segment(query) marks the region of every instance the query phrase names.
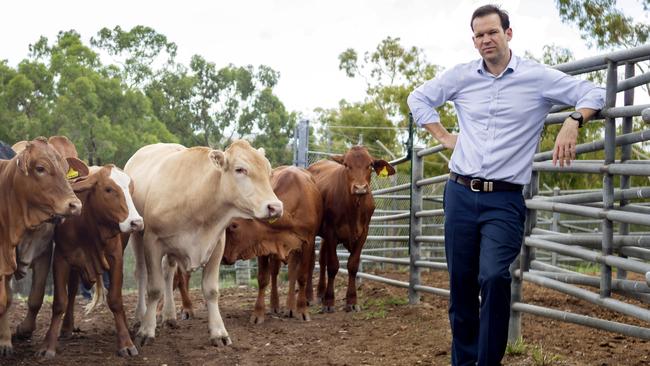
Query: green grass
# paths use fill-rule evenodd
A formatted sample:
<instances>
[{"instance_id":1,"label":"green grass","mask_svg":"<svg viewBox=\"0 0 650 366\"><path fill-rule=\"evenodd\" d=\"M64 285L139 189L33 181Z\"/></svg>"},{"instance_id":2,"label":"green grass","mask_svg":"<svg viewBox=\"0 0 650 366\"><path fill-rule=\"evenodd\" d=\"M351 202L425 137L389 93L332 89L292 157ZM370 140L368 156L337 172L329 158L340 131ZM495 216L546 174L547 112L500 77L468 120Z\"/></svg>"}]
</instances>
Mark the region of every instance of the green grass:
<instances>
[{"instance_id":1,"label":"green grass","mask_svg":"<svg viewBox=\"0 0 650 366\"><path fill-rule=\"evenodd\" d=\"M358 314L355 318L364 320L386 318L391 309L398 306L402 306L408 304L408 299L400 297L385 297L381 298L367 298L362 306L362 313Z\"/></svg>"},{"instance_id":2,"label":"green grass","mask_svg":"<svg viewBox=\"0 0 650 366\"><path fill-rule=\"evenodd\" d=\"M514 356L518 356L526 354L528 347L528 346L524 341L522 337L520 337L513 343L508 343L506 349L506 354L509 355Z\"/></svg>"},{"instance_id":3,"label":"green grass","mask_svg":"<svg viewBox=\"0 0 650 366\"><path fill-rule=\"evenodd\" d=\"M548 366L556 364L560 361L560 356L555 354L550 353L543 350L542 345L537 347L533 347L531 354L531 356L535 366Z\"/></svg>"}]
</instances>

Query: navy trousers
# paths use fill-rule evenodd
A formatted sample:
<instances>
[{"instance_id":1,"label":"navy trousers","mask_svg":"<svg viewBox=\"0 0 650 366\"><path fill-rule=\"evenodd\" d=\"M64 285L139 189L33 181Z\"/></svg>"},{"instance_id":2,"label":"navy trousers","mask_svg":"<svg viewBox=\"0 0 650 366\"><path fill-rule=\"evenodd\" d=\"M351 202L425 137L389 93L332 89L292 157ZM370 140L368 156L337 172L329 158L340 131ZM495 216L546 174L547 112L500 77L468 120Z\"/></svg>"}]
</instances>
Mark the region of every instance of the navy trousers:
<instances>
[{"instance_id":1,"label":"navy trousers","mask_svg":"<svg viewBox=\"0 0 650 366\"><path fill-rule=\"evenodd\" d=\"M510 289L511 279L509 268L520 251L523 237L525 216L525 204L521 191L493 192L474 192L467 187L452 181L448 181L444 192L445 226L445 245L450 281L450 295L449 316L452 333L452 365L499 365L504 355L507 341L511 294Z\"/></svg>"}]
</instances>

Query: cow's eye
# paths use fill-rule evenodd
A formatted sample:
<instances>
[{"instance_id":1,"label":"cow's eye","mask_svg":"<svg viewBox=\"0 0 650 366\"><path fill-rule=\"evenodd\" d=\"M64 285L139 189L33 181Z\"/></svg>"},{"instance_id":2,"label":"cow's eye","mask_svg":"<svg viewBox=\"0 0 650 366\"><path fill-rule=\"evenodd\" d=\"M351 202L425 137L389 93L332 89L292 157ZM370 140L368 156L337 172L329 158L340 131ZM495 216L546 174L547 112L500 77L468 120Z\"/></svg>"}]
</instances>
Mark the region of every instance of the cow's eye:
<instances>
[{"instance_id":1,"label":"cow's eye","mask_svg":"<svg viewBox=\"0 0 650 366\"><path fill-rule=\"evenodd\" d=\"M38 174L41 174L45 173L46 170L45 167L41 166L42 165L37 165L35 168L35 169Z\"/></svg>"},{"instance_id":2,"label":"cow's eye","mask_svg":"<svg viewBox=\"0 0 650 366\"><path fill-rule=\"evenodd\" d=\"M247 169L246 169L242 167L239 167L235 169L235 172L239 174L247 175L248 173Z\"/></svg>"},{"instance_id":3,"label":"cow's eye","mask_svg":"<svg viewBox=\"0 0 650 366\"><path fill-rule=\"evenodd\" d=\"M114 190L110 187L106 187L105 190L106 193L112 193L113 191Z\"/></svg>"}]
</instances>

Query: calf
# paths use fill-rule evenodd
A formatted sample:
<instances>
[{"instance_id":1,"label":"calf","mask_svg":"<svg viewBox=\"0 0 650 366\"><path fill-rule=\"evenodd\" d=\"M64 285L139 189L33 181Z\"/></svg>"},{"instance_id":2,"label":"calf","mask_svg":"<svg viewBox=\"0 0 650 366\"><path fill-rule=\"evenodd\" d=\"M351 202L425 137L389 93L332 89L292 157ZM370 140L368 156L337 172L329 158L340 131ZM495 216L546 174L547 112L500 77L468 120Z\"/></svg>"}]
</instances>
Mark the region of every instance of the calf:
<instances>
[{"instance_id":1,"label":"calf","mask_svg":"<svg viewBox=\"0 0 650 366\"><path fill-rule=\"evenodd\" d=\"M55 356L57 339L61 329L62 315L66 310L66 317L72 316L74 299L79 283L73 278L79 274L84 284L98 283L96 290L97 297L101 299L101 273L107 270L111 276L107 299L109 308L113 313L116 323L118 354L122 356L131 356L139 354L129 335L121 294L123 261L123 246L121 234L143 229L143 220L136 210L131 197L133 184L129 176L113 165L107 165L100 168L93 168L89 176L73 183L73 188L85 206L81 216L70 219L56 227L54 239L56 243L53 262L54 286L54 297L51 323L39 354L48 358Z\"/></svg>"},{"instance_id":2,"label":"calf","mask_svg":"<svg viewBox=\"0 0 650 366\"><path fill-rule=\"evenodd\" d=\"M67 216L81 214L81 202L74 194L66 178L66 174L71 167L77 171L82 171L86 164L75 158L64 159L43 137L24 143L24 149L10 160L0 160L0 355L8 355L12 353L11 336L9 331L7 311L11 303L11 292L9 286L9 279L17 269L16 248L30 232L38 229L45 222L56 222Z\"/></svg>"},{"instance_id":3,"label":"calf","mask_svg":"<svg viewBox=\"0 0 650 366\"><path fill-rule=\"evenodd\" d=\"M364 146L354 146L343 155L332 156L330 160L321 160L308 167L308 171L312 173L323 199L323 219L318 233L322 238L319 257L320 275L317 292L317 297L321 299L324 312L334 312L334 281L339 269L339 263L336 251L337 244L341 242L350 253L347 265L348 273L348 283L346 297L346 311L359 311L356 292L356 278L362 249L367 237L370 220L375 208L375 204L370 187L371 171L384 175L391 175L395 173L394 168L384 160L373 158Z\"/></svg>"},{"instance_id":4,"label":"calf","mask_svg":"<svg viewBox=\"0 0 650 366\"><path fill-rule=\"evenodd\" d=\"M273 192L270 182L271 167L262 150L254 150L247 141L240 140L232 143L224 152L204 147L186 148L177 144L157 144L143 147L130 158L124 169L133 177L135 184L134 200L137 208L143 215L147 224L143 233L133 233L130 240L136 257L136 275L138 282L138 304L136 310L136 319L142 321L135 339L137 344L144 345L155 338L157 304L164 291L171 298L172 283L177 263L188 273L204 265L202 284L203 292L208 308L208 325L211 343L216 346L230 345L231 341L225 328L218 307L219 266L223 252L225 229L234 217L272 219L282 216L282 204ZM174 307L164 307L163 312L163 322L173 326L177 321ZM163 278L162 258L167 255L165 274Z\"/></svg>"}]
</instances>

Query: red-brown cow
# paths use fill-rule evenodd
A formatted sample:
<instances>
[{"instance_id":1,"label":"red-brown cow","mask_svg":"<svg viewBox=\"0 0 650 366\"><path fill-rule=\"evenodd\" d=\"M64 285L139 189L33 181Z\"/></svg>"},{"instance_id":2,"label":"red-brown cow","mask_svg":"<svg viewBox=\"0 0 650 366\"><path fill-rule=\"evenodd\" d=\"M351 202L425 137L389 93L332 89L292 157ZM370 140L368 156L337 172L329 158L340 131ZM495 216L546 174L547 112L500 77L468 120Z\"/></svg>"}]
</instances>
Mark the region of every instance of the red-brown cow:
<instances>
[{"instance_id":1,"label":"red-brown cow","mask_svg":"<svg viewBox=\"0 0 650 366\"><path fill-rule=\"evenodd\" d=\"M9 281L17 266L16 259L16 248L29 232L38 228L45 222L55 222L66 216L77 215L81 212L81 202L75 195L66 179L66 174L70 167L83 171L85 164L77 159L64 159L47 142L45 138L38 138L25 144L25 149L11 159L0 161L0 333L0 355L8 355L12 353L10 337L5 330L9 329L6 312L11 303L11 292L9 286Z\"/></svg>"},{"instance_id":2,"label":"red-brown cow","mask_svg":"<svg viewBox=\"0 0 650 366\"><path fill-rule=\"evenodd\" d=\"M340 267L336 252L337 243L342 243L350 253L347 265L349 275L346 297L346 311L359 311L356 292L356 278L362 248L367 238L369 223L375 208L375 204L370 187L371 171L384 175L391 175L395 173L394 168L384 160L373 158L364 146L354 146L343 155L332 156L330 160L320 160L307 168L312 173L323 199L323 218L319 233L322 239L320 249L320 274L317 295L322 302L323 312L334 312L334 279ZM326 270L328 279L325 278Z\"/></svg>"},{"instance_id":3,"label":"red-brown cow","mask_svg":"<svg viewBox=\"0 0 650 366\"><path fill-rule=\"evenodd\" d=\"M250 319L253 324L263 323L265 316L265 290L271 276L272 283L271 296L272 312L279 313L279 302L277 286L277 276L281 262L289 262L289 290L287 300L287 315L309 321L310 317L307 308L307 300L313 300L311 277L314 265L314 254L315 240L322 218L322 199L314 180L307 170L294 167L277 167L273 172L271 180L274 191L284 205L284 215L275 222L245 219L235 219L226 231L226 243L223 261L229 265L240 259L248 259L258 256L258 279L259 289L254 311ZM299 286L297 303L295 292L296 279Z\"/></svg>"},{"instance_id":4,"label":"red-brown cow","mask_svg":"<svg viewBox=\"0 0 650 366\"><path fill-rule=\"evenodd\" d=\"M52 320L39 356L52 357L56 354L57 338L61 329L62 317L65 310L71 320L67 323L72 328L73 321L72 317L74 300L79 282L72 277L80 275L85 285L97 282L96 299L101 299L102 284L101 273L107 270L111 276L107 299L108 305L115 318L117 334L118 354L122 356L131 356L139 354L129 335L121 294L123 261L123 246L121 234L143 229L143 220L136 210L131 197L133 185L129 176L112 164L98 168L92 168L90 176L73 183L73 188L85 206L80 217L69 219L56 227L54 239L56 243L54 254L54 299L52 307Z\"/></svg>"}]
</instances>

